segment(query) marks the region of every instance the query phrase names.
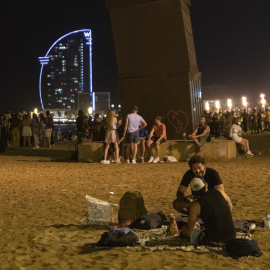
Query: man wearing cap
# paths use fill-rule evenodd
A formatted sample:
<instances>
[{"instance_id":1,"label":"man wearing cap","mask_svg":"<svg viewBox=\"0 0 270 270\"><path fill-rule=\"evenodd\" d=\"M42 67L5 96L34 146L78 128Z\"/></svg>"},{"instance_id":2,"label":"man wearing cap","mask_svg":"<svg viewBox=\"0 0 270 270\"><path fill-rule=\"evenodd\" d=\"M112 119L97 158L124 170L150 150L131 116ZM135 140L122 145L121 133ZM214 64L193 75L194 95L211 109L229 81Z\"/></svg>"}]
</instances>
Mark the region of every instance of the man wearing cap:
<instances>
[{"instance_id":1,"label":"man wearing cap","mask_svg":"<svg viewBox=\"0 0 270 270\"><path fill-rule=\"evenodd\" d=\"M176 195L177 199L174 200L173 205L174 209L181 213L189 215L189 211L190 205L193 201L189 196L185 197L185 193L191 181L195 177L203 177L208 186L208 190L216 189L224 191L224 187L217 171L211 168L205 167L205 163L203 158L197 155L192 157L188 162L190 169L185 173L179 186Z\"/></svg>"},{"instance_id":2,"label":"man wearing cap","mask_svg":"<svg viewBox=\"0 0 270 270\"><path fill-rule=\"evenodd\" d=\"M143 118L139 115L138 114L138 107L134 106L131 114L128 114L126 118L126 122L124 130L123 136L126 136L126 141L128 145L127 148L127 158L126 162L130 164L130 149L132 153L132 164L136 164L137 146L140 139L139 138L139 130L142 129L147 126L147 124Z\"/></svg>"},{"instance_id":3,"label":"man wearing cap","mask_svg":"<svg viewBox=\"0 0 270 270\"><path fill-rule=\"evenodd\" d=\"M187 224L182 229L182 235L190 239L190 240L193 245L208 244L211 242L225 242L235 238L236 237L236 233L231 213L232 208L232 204L230 199L226 193L222 190L213 189L208 191L207 185L202 178L194 177L190 183L191 189L196 201L192 202L190 208L189 216ZM204 231L195 229L194 228L199 218L201 218L203 222L205 227Z\"/></svg>"}]
</instances>

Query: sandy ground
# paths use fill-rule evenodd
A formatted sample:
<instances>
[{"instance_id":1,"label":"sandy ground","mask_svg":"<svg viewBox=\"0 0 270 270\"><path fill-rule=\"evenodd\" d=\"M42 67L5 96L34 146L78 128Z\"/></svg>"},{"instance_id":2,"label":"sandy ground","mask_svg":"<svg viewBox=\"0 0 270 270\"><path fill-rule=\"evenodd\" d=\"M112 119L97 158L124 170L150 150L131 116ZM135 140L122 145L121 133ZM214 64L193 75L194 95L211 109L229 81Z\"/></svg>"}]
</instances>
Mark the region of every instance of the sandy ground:
<instances>
[{"instance_id":1,"label":"sandy ground","mask_svg":"<svg viewBox=\"0 0 270 270\"><path fill-rule=\"evenodd\" d=\"M257 228L252 236L258 243L263 253L261 257L257 258L253 257L234 260L217 252L212 252L201 254L192 252L174 251L165 251L155 252L124 248L117 248L92 252L87 254L79 254L84 244L97 242L105 230L81 225L87 216L86 194L107 201L118 203L122 195L129 190L138 190L143 194L146 207L149 212L163 211L168 214L174 212L172 205L180 179L188 167L187 162L151 164L112 164L108 165L81 163L71 161L71 151L74 147L72 142L57 144L56 148L35 150L29 149L10 150L0 155L1 172L0 181L1 186L0 195L0 233L1 237L0 252L0 269L142 269L270 269L270 232L265 232L263 228ZM234 205L233 219L249 219L261 221L266 212L270 212L270 196L269 192L270 172L270 134L248 136L255 156L251 158L240 157L225 161L208 161L207 166L214 168L219 172L226 190ZM117 219L117 208L113 216ZM115 194L109 195L112 190Z\"/></svg>"}]
</instances>

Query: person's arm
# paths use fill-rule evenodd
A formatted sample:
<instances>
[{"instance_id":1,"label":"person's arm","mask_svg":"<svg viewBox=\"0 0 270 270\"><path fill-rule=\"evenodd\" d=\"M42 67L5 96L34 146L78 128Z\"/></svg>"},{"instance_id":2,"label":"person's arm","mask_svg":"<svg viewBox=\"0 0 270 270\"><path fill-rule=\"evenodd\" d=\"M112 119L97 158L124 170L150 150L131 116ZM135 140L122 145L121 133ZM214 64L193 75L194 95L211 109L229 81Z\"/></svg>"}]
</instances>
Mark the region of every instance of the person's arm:
<instances>
[{"instance_id":1,"label":"person's arm","mask_svg":"<svg viewBox=\"0 0 270 270\"><path fill-rule=\"evenodd\" d=\"M189 138L192 138L196 136L198 130L198 126L193 133L189 135Z\"/></svg>"},{"instance_id":2,"label":"person's arm","mask_svg":"<svg viewBox=\"0 0 270 270\"><path fill-rule=\"evenodd\" d=\"M215 185L214 188L218 190L224 191L225 189L224 190L224 185L222 184L218 184L220 185Z\"/></svg>"},{"instance_id":3,"label":"person's arm","mask_svg":"<svg viewBox=\"0 0 270 270\"><path fill-rule=\"evenodd\" d=\"M150 141L154 133L154 129L153 127L149 135L148 140L149 141Z\"/></svg>"},{"instance_id":4,"label":"person's arm","mask_svg":"<svg viewBox=\"0 0 270 270\"><path fill-rule=\"evenodd\" d=\"M127 135L126 134L127 129L128 125L128 119L126 119L126 121L124 129L123 136Z\"/></svg>"},{"instance_id":5,"label":"person's arm","mask_svg":"<svg viewBox=\"0 0 270 270\"><path fill-rule=\"evenodd\" d=\"M231 201L229 197L224 191L225 190L221 191L220 191L227 202L231 211L233 210L233 206Z\"/></svg>"},{"instance_id":6,"label":"person's arm","mask_svg":"<svg viewBox=\"0 0 270 270\"><path fill-rule=\"evenodd\" d=\"M198 221L200 212L200 204L198 202L194 202L191 204L189 216L188 220L187 225L184 225L182 229L182 234L186 237L190 239L192 232L195 226L197 221Z\"/></svg>"},{"instance_id":7,"label":"person's arm","mask_svg":"<svg viewBox=\"0 0 270 270\"><path fill-rule=\"evenodd\" d=\"M141 129L142 129L146 127L147 125L148 124L144 121L140 123L142 123L142 126L138 128Z\"/></svg>"}]
</instances>

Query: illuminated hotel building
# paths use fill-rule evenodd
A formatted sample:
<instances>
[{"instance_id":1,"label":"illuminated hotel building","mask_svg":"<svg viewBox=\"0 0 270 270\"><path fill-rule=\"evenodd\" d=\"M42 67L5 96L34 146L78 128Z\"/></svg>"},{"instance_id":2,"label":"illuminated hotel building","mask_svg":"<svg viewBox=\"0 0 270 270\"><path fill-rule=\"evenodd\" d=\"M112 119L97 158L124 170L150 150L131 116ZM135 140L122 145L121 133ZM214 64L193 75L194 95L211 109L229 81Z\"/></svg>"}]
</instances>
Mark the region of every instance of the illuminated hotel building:
<instances>
[{"instance_id":1,"label":"illuminated hotel building","mask_svg":"<svg viewBox=\"0 0 270 270\"><path fill-rule=\"evenodd\" d=\"M92 107L95 111L95 94L92 90L92 43L91 30L87 29L83 29L66 34L53 43L44 57L38 57L41 65L39 84L40 101L41 101L42 110L47 109L63 109L76 110L81 109L80 98L79 99L80 94L89 95L88 107Z\"/></svg>"}]
</instances>

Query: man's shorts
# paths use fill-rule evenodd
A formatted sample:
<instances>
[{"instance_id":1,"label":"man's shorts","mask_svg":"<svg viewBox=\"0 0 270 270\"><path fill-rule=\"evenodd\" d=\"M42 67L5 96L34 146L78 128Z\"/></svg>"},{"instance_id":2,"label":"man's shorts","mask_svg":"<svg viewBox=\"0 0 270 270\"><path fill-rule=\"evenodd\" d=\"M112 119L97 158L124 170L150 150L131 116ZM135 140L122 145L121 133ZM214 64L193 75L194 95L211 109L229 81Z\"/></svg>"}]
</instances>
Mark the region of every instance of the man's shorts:
<instances>
[{"instance_id":1,"label":"man's shorts","mask_svg":"<svg viewBox=\"0 0 270 270\"><path fill-rule=\"evenodd\" d=\"M210 136L209 134L202 137L199 137L198 140L202 148L207 142L208 135L209 136Z\"/></svg>"},{"instance_id":2,"label":"man's shorts","mask_svg":"<svg viewBox=\"0 0 270 270\"><path fill-rule=\"evenodd\" d=\"M131 133L127 133L126 136L126 140L127 144L136 143L137 145L140 139L139 138L139 130Z\"/></svg>"},{"instance_id":3,"label":"man's shorts","mask_svg":"<svg viewBox=\"0 0 270 270\"><path fill-rule=\"evenodd\" d=\"M45 129L45 137L50 138L52 133L52 129Z\"/></svg>"},{"instance_id":4,"label":"man's shorts","mask_svg":"<svg viewBox=\"0 0 270 270\"><path fill-rule=\"evenodd\" d=\"M158 137L152 136L151 139L154 143L155 142L160 138ZM158 142L161 144L167 141L163 138Z\"/></svg>"}]
</instances>

